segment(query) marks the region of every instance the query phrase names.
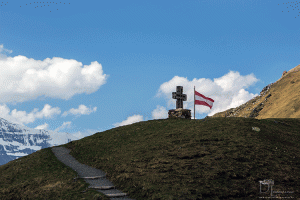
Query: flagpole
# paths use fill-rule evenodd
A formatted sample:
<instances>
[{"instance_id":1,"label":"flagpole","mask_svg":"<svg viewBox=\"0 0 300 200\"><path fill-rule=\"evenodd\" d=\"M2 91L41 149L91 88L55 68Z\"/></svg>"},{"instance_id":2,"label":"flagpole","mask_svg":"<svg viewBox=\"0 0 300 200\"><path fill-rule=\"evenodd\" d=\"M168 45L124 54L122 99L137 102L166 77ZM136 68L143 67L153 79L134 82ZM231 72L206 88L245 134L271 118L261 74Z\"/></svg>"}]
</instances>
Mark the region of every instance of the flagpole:
<instances>
[{"instance_id":1,"label":"flagpole","mask_svg":"<svg viewBox=\"0 0 300 200\"><path fill-rule=\"evenodd\" d=\"M195 118L195 85L194 87L194 120Z\"/></svg>"}]
</instances>

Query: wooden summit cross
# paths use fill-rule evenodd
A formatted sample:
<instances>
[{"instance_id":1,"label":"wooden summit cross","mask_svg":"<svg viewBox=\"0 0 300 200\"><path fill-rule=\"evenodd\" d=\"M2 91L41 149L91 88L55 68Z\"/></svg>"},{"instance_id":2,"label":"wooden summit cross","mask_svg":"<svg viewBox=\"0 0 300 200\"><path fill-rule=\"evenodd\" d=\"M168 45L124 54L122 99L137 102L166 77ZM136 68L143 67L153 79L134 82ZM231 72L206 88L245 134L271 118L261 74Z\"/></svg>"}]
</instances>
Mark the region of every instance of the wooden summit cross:
<instances>
[{"instance_id":1,"label":"wooden summit cross","mask_svg":"<svg viewBox=\"0 0 300 200\"><path fill-rule=\"evenodd\" d=\"M173 99L177 99L176 104L176 109L181 108L183 108L183 101L186 101L187 100L187 96L186 94L182 94L183 92L183 86L177 86L176 92L172 92L172 97Z\"/></svg>"}]
</instances>

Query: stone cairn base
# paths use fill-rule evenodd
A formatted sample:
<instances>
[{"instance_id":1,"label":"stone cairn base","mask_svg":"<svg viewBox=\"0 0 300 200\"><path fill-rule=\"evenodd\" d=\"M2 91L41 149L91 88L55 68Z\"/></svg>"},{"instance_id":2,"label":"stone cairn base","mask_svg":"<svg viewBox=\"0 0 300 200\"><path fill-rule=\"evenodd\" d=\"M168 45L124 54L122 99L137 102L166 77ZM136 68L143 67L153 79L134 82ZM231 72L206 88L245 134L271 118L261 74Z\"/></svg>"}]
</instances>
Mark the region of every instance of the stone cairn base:
<instances>
[{"instance_id":1,"label":"stone cairn base","mask_svg":"<svg viewBox=\"0 0 300 200\"><path fill-rule=\"evenodd\" d=\"M191 110L187 109L177 108L179 109L173 109L169 110L168 115L169 118L180 118L191 119Z\"/></svg>"}]
</instances>

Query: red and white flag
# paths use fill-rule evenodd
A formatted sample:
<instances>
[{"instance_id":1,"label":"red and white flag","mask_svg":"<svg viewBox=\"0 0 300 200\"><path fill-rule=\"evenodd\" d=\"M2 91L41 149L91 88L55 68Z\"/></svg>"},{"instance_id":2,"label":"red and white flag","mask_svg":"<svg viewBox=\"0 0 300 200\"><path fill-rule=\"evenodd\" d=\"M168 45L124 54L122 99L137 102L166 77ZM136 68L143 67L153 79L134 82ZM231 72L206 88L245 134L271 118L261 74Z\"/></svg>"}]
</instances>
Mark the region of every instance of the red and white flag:
<instances>
[{"instance_id":1,"label":"red and white flag","mask_svg":"<svg viewBox=\"0 0 300 200\"><path fill-rule=\"evenodd\" d=\"M210 107L210 109L212 108L214 100L210 98L206 97L198 92L196 90L195 93L195 105L202 105Z\"/></svg>"}]
</instances>

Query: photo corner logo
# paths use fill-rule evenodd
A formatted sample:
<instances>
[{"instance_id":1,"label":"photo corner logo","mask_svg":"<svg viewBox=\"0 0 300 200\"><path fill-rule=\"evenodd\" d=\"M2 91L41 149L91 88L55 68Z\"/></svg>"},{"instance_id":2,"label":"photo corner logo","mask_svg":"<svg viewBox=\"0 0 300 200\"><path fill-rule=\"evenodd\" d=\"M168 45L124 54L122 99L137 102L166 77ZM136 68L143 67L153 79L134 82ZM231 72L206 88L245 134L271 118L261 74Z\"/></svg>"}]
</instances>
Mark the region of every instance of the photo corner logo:
<instances>
[{"instance_id":1,"label":"photo corner logo","mask_svg":"<svg viewBox=\"0 0 300 200\"><path fill-rule=\"evenodd\" d=\"M270 189L270 197L259 197L262 198L294 198L290 196L286 197L282 197L278 195L273 195L276 194L291 194L295 192L291 191L273 191L274 181L275 180L270 179L266 179L263 181L259 181L260 185L260 194L265 194L269 192ZM263 192L262 189L262 185L268 185L268 186L267 190Z\"/></svg>"}]
</instances>

